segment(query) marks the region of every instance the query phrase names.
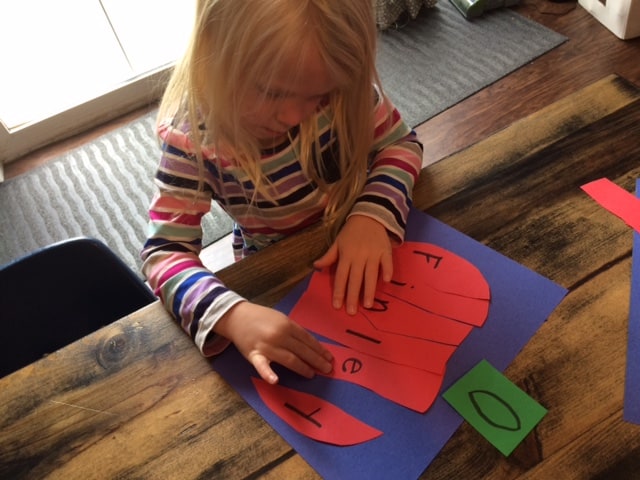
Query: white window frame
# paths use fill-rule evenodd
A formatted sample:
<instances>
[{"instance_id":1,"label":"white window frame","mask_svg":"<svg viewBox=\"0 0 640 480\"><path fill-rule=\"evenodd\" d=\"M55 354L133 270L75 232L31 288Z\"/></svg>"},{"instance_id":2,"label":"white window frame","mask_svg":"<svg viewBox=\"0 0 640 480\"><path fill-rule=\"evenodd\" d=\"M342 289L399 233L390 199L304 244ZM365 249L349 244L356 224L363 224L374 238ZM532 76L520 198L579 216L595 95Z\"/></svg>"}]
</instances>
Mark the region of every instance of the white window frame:
<instances>
[{"instance_id":1,"label":"white window frame","mask_svg":"<svg viewBox=\"0 0 640 480\"><path fill-rule=\"evenodd\" d=\"M0 158L3 164L13 161L46 145L59 141L107 122L127 113L152 104L158 100L164 88L172 65L167 65L158 69L131 80L114 89L67 110L41 120L31 122L9 129L0 121Z\"/></svg>"}]
</instances>

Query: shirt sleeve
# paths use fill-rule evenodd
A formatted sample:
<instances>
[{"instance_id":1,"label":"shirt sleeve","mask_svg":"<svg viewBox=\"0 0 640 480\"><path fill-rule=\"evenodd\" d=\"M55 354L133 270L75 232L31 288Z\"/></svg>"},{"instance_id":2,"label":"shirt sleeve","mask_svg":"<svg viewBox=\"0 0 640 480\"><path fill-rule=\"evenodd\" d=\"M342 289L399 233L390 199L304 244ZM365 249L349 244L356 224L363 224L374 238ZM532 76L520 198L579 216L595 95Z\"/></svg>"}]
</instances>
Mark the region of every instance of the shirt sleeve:
<instances>
[{"instance_id":1,"label":"shirt sleeve","mask_svg":"<svg viewBox=\"0 0 640 480\"><path fill-rule=\"evenodd\" d=\"M378 101L376 109L374 140L374 148L367 181L362 192L358 197L349 215L363 215L371 217L383 224L389 233L400 243L404 240L407 218L412 202L413 189L421 169L423 148L415 132L403 120L397 109L389 102Z\"/></svg>"},{"instance_id":2,"label":"shirt sleeve","mask_svg":"<svg viewBox=\"0 0 640 480\"><path fill-rule=\"evenodd\" d=\"M212 198L210 189L198 191L198 167L194 156L189 150L188 140L184 134L171 128L160 128L160 135L163 142L163 152L155 180L157 190L149 208L149 220L147 236L141 255L143 261L142 270L151 288L164 304L165 308L193 340L204 356L210 356L221 352L229 343L226 339L213 333L213 326L232 306L245 299L230 290L210 271L205 267L199 257L202 246L201 218L210 211Z\"/></svg>"}]
</instances>

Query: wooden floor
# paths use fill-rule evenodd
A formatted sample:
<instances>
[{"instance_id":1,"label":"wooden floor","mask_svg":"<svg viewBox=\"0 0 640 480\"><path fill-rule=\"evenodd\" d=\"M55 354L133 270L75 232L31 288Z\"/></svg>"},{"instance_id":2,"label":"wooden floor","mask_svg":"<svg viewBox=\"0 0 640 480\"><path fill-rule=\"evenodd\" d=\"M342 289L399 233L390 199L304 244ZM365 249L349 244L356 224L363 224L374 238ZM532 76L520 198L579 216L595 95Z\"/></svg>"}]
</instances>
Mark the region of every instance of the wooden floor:
<instances>
[{"instance_id":1,"label":"wooden floor","mask_svg":"<svg viewBox=\"0 0 640 480\"><path fill-rule=\"evenodd\" d=\"M547 0L525 0L514 9L524 16L536 21L569 38L567 42L419 126L418 131L425 147L424 160L425 166L471 145L497 131L555 101L610 74L615 73L640 86L640 38L624 41L619 39L580 6L573 2L554 3ZM80 134L70 139L40 150L5 166L5 178L11 178L61 154L65 151L92 139L149 111L150 107L141 111L134 112L92 131Z\"/></svg>"},{"instance_id":2,"label":"wooden floor","mask_svg":"<svg viewBox=\"0 0 640 480\"><path fill-rule=\"evenodd\" d=\"M417 128L425 146L425 162L436 161L477 142L518 120L610 74L615 73L640 86L640 38L624 41L615 36L579 5L573 3L554 3L547 0L527 0L515 9L524 16L534 20L569 38L567 42L425 123Z\"/></svg>"}]
</instances>

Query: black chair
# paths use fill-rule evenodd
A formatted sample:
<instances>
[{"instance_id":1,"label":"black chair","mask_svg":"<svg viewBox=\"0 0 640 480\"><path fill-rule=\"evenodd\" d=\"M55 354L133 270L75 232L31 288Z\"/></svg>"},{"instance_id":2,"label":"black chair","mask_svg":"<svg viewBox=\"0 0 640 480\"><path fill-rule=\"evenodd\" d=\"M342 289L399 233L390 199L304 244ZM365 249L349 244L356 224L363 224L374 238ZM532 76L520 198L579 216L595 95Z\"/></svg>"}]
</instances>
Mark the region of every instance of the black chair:
<instances>
[{"instance_id":1,"label":"black chair","mask_svg":"<svg viewBox=\"0 0 640 480\"><path fill-rule=\"evenodd\" d=\"M41 358L156 300L150 289L127 265L104 244L96 239L82 237L63 241L44 248L10 263L0 267L0 377L7 375Z\"/></svg>"}]
</instances>

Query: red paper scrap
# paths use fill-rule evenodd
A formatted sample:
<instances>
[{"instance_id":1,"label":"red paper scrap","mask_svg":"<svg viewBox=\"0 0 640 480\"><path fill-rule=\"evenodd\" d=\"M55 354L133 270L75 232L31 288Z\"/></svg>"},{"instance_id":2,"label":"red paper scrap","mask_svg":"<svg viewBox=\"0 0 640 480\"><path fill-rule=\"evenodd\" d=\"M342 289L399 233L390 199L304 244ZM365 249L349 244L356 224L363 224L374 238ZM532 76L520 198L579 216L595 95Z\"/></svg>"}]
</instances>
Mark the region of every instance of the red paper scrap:
<instances>
[{"instance_id":1,"label":"red paper scrap","mask_svg":"<svg viewBox=\"0 0 640 480\"><path fill-rule=\"evenodd\" d=\"M603 207L621 219L636 231L640 233L640 199L616 184L605 178L603 178L586 184L581 187L584 191Z\"/></svg>"},{"instance_id":2,"label":"red paper scrap","mask_svg":"<svg viewBox=\"0 0 640 480\"><path fill-rule=\"evenodd\" d=\"M331 403L313 395L278 385L272 385L260 379L253 377L251 379L261 399L271 410L296 431L310 438L325 443L342 446L348 446L363 443L381 436L382 432L357 419Z\"/></svg>"}]
</instances>

